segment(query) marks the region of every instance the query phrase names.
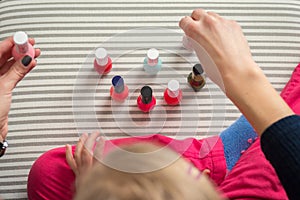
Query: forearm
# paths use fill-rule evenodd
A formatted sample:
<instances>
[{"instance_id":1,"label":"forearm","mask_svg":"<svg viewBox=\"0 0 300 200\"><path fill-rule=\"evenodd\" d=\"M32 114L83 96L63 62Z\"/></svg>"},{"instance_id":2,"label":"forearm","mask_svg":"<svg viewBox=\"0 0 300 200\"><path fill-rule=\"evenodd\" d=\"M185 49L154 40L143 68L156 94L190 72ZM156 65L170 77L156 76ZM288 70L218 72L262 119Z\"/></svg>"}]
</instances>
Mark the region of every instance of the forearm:
<instances>
[{"instance_id":1,"label":"forearm","mask_svg":"<svg viewBox=\"0 0 300 200\"><path fill-rule=\"evenodd\" d=\"M245 116L260 136L265 129L271 125L278 120L290 115L294 114L293 112L276 91L272 86L255 62L250 62L246 65L254 65L252 66L248 66L234 73L226 75L224 79L225 90L226 94Z\"/></svg>"}]
</instances>

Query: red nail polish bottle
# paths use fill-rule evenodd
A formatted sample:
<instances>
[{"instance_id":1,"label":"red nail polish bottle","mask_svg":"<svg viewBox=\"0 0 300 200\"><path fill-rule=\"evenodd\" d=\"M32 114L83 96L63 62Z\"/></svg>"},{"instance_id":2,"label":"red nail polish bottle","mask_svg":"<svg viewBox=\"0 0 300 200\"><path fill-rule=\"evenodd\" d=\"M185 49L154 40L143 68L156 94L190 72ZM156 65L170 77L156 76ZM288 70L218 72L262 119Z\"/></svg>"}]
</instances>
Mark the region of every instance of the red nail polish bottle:
<instances>
[{"instance_id":1,"label":"red nail polish bottle","mask_svg":"<svg viewBox=\"0 0 300 200\"><path fill-rule=\"evenodd\" d=\"M129 91L127 85L125 85L124 80L121 76L114 76L112 80L112 85L110 89L110 94L111 98L115 100L116 101L121 102L125 101L128 96Z\"/></svg>"},{"instance_id":2,"label":"red nail polish bottle","mask_svg":"<svg viewBox=\"0 0 300 200\"><path fill-rule=\"evenodd\" d=\"M104 75L109 73L111 71L112 67L112 61L110 57L108 55L106 49L102 48L97 48L95 53L94 68L100 75L104 74Z\"/></svg>"},{"instance_id":3,"label":"red nail polish bottle","mask_svg":"<svg viewBox=\"0 0 300 200\"><path fill-rule=\"evenodd\" d=\"M172 80L168 82L168 87L164 92L164 98L165 102L169 105L176 105L180 104L180 103L182 99L182 90L180 88L179 82L176 80Z\"/></svg>"},{"instance_id":4,"label":"red nail polish bottle","mask_svg":"<svg viewBox=\"0 0 300 200\"><path fill-rule=\"evenodd\" d=\"M137 105L139 109L146 113L149 112L155 107L156 103L156 98L152 95L152 91L151 87L147 86L144 86L141 90L141 94L137 99Z\"/></svg>"},{"instance_id":5,"label":"red nail polish bottle","mask_svg":"<svg viewBox=\"0 0 300 200\"><path fill-rule=\"evenodd\" d=\"M187 79L189 83L194 90L196 92L201 90L201 88L203 88L206 82L203 76L203 72L204 72L202 67L201 64L197 64L193 66L193 70L189 75Z\"/></svg>"},{"instance_id":6,"label":"red nail polish bottle","mask_svg":"<svg viewBox=\"0 0 300 200\"><path fill-rule=\"evenodd\" d=\"M15 60L18 60L22 58L26 55L28 55L33 58L35 57L35 51L33 47L28 41L28 37L26 33L21 31L19 31L15 33L13 37L14 44L15 44L12 50L12 54Z\"/></svg>"}]
</instances>

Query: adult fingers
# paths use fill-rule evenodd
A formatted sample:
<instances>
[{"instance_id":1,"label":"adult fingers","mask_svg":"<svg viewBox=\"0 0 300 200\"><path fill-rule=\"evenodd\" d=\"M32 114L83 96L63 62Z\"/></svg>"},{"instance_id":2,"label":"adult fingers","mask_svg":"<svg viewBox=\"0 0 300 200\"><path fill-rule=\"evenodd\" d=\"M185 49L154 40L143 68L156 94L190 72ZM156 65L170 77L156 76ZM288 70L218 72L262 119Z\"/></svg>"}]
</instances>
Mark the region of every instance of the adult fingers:
<instances>
[{"instance_id":1,"label":"adult fingers","mask_svg":"<svg viewBox=\"0 0 300 200\"><path fill-rule=\"evenodd\" d=\"M66 147L66 159L68 164L75 174L76 176L79 175L78 168L78 167L75 160L72 152L72 148L71 146L67 144L65 147Z\"/></svg>"},{"instance_id":2,"label":"adult fingers","mask_svg":"<svg viewBox=\"0 0 300 200\"><path fill-rule=\"evenodd\" d=\"M179 23L180 28L182 28L182 29L189 38L193 40L190 40L191 44L196 42L200 42L198 40L200 39L202 28L201 30L202 25L201 25L202 23L198 21L193 20L191 17L187 16L183 18L182 18Z\"/></svg>"},{"instance_id":3,"label":"adult fingers","mask_svg":"<svg viewBox=\"0 0 300 200\"><path fill-rule=\"evenodd\" d=\"M0 66L2 66L8 59L12 57L12 53L11 52L14 45L13 38L12 36L7 38L1 42L0 43Z\"/></svg>"},{"instance_id":4,"label":"adult fingers","mask_svg":"<svg viewBox=\"0 0 300 200\"><path fill-rule=\"evenodd\" d=\"M33 59L29 56L24 56L22 60L17 61L12 65L4 76L2 76L2 80L5 84L7 92L8 92L12 91L18 82L24 78L26 74L30 72L36 65L36 60Z\"/></svg>"},{"instance_id":5,"label":"adult fingers","mask_svg":"<svg viewBox=\"0 0 300 200\"><path fill-rule=\"evenodd\" d=\"M205 10L201 9L197 9L193 11L191 15L191 17L194 21L195 20L199 21L200 20L207 15L207 12Z\"/></svg>"},{"instance_id":6,"label":"adult fingers","mask_svg":"<svg viewBox=\"0 0 300 200\"><path fill-rule=\"evenodd\" d=\"M11 67L16 61L13 59L12 59L8 61L3 65L2 66L0 69L0 76L1 76L6 73L8 72Z\"/></svg>"},{"instance_id":7,"label":"adult fingers","mask_svg":"<svg viewBox=\"0 0 300 200\"><path fill-rule=\"evenodd\" d=\"M13 59L8 60L5 64L4 63L0 69L0 76L8 72L11 67L16 61ZM39 50L41 49L35 49L35 58L39 56L40 56L41 51Z\"/></svg>"},{"instance_id":8,"label":"adult fingers","mask_svg":"<svg viewBox=\"0 0 300 200\"><path fill-rule=\"evenodd\" d=\"M41 50L37 48L36 50L35 48L35 58L39 57L41 53Z\"/></svg>"},{"instance_id":9,"label":"adult fingers","mask_svg":"<svg viewBox=\"0 0 300 200\"><path fill-rule=\"evenodd\" d=\"M39 57L41 53L40 49L39 48L35 48L35 58ZM34 46L35 44L35 40L33 38L29 38L28 40L31 45Z\"/></svg>"},{"instance_id":10,"label":"adult fingers","mask_svg":"<svg viewBox=\"0 0 300 200\"><path fill-rule=\"evenodd\" d=\"M179 25L182 30L188 35L189 32L191 32L190 27L196 22L191 18L192 17L186 16L180 20Z\"/></svg>"},{"instance_id":11,"label":"adult fingers","mask_svg":"<svg viewBox=\"0 0 300 200\"><path fill-rule=\"evenodd\" d=\"M12 58L12 51L14 44L13 40L13 36L6 38L5 40L0 43L0 67L4 65L5 61L6 63L8 59ZM35 58L39 56L41 52L40 49L35 49ZM28 40L31 45L33 45L35 44L35 40L33 38L29 38L29 40Z\"/></svg>"},{"instance_id":12,"label":"adult fingers","mask_svg":"<svg viewBox=\"0 0 300 200\"><path fill-rule=\"evenodd\" d=\"M29 38L28 41L32 46L35 45L35 39L33 38Z\"/></svg>"}]
</instances>

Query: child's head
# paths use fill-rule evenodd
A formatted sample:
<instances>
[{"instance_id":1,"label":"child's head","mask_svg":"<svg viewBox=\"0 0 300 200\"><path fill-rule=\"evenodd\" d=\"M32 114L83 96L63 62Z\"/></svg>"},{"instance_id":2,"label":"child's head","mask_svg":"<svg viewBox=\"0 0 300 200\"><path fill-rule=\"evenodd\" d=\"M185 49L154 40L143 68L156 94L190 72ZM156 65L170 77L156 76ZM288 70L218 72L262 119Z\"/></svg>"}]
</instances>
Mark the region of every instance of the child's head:
<instances>
[{"instance_id":1,"label":"child's head","mask_svg":"<svg viewBox=\"0 0 300 200\"><path fill-rule=\"evenodd\" d=\"M162 168L161 163L179 156L170 149L164 148L164 151L160 152L159 157L150 159L146 155L138 159L125 152L140 153L147 153L155 151L162 147L148 143L140 143L122 147L122 149L115 150L105 156L104 163L115 166L122 165L122 171L114 169L103 164L96 164L91 171L86 174L79 186L75 199L80 200L84 199L89 200L95 199L100 200L182 200L204 200L213 199L211 200L221 199L215 188L205 175L199 176L199 171L189 162L181 158L174 161L167 166ZM146 169L158 169L154 171L139 173L141 168Z\"/></svg>"}]
</instances>

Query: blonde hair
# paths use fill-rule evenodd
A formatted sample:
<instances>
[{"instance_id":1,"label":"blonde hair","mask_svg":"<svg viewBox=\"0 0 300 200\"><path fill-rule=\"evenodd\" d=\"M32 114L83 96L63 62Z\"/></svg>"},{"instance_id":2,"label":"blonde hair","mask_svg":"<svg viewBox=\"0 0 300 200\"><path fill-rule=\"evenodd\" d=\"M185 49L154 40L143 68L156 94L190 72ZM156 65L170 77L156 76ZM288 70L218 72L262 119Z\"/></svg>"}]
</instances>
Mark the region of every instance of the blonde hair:
<instances>
[{"instance_id":1,"label":"blonde hair","mask_svg":"<svg viewBox=\"0 0 300 200\"><path fill-rule=\"evenodd\" d=\"M156 151L160 146L149 143L139 143L132 145L125 146L120 149L110 153L105 157L106 163L124 165L132 169L146 166L157 170L149 172L139 173L126 172L115 169L112 168L100 163L95 165L86 175L79 184L75 200L159 200L199 200L220 199L218 194L214 189L210 181L204 178L197 180L193 174L188 174L188 167L187 162L182 159L178 159L169 165L161 169L161 162L166 159L172 158L179 155L169 149L159 153L159 159L151 159L147 158L135 160L128 154L124 154L124 150L129 152L138 153L146 153Z\"/></svg>"}]
</instances>

